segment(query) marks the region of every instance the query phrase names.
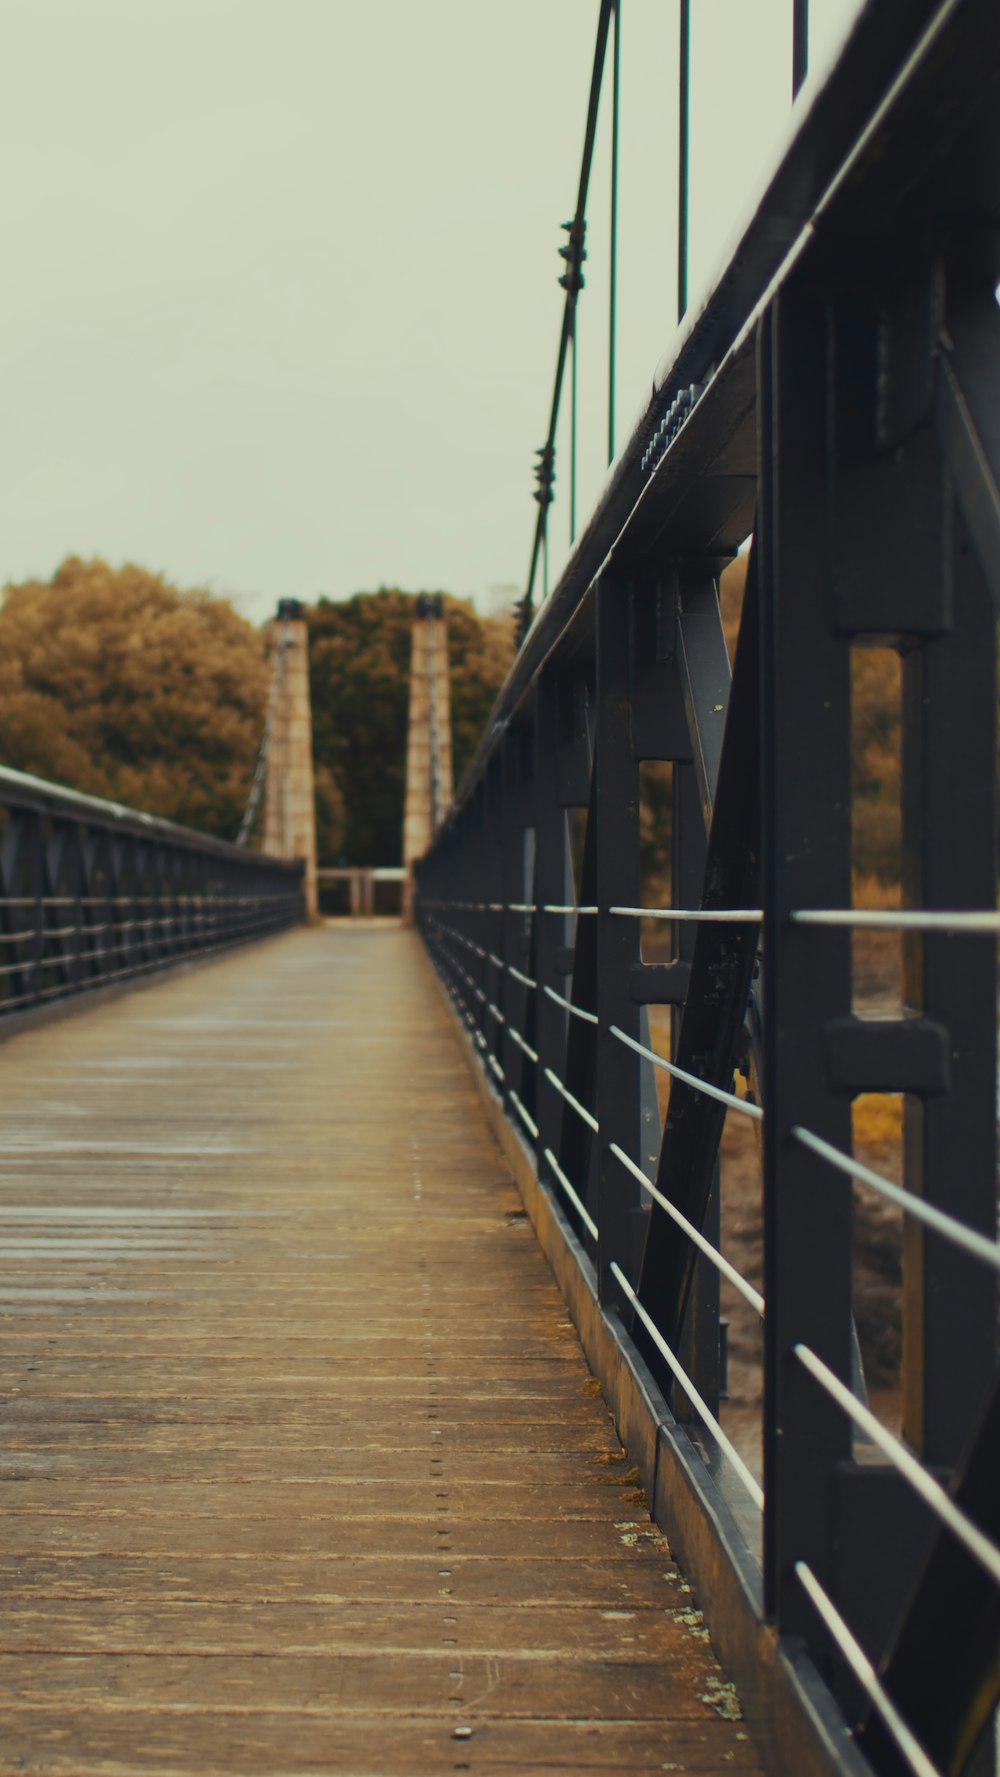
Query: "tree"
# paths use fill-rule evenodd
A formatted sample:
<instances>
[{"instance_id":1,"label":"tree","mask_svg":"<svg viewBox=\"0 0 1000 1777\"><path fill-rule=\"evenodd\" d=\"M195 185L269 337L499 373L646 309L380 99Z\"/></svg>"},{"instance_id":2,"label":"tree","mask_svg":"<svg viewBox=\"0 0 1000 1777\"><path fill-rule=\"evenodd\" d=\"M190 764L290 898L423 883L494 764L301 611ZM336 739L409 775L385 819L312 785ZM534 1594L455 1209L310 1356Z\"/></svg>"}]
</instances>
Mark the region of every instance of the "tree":
<instances>
[{"instance_id":1,"label":"tree","mask_svg":"<svg viewBox=\"0 0 1000 1777\"><path fill-rule=\"evenodd\" d=\"M48 582L31 581L5 587L0 615L0 739L9 764L226 838L234 838L249 789L263 725L270 673L262 636L225 601L202 591L180 591L158 575L132 565L116 570L103 561L69 557Z\"/></svg>"},{"instance_id":2,"label":"tree","mask_svg":"<svg viewBox=\"0 0 1000 1777\"><path fill-rule=\"evenodd\" d=\"M324 598L308 610L314 749L317 771L328 770L343 802L343 829L339 851L320 844L320 863L334 863L339 856L359 865L392 865L400 863L405 782L411 631L415 616L413 595L385 588L337 603ZM443 595L450 661L454 768L457 783L471 756L512 656L513 626L508 618L480 618L469 603Z\"/></svg>"}]
</instances>

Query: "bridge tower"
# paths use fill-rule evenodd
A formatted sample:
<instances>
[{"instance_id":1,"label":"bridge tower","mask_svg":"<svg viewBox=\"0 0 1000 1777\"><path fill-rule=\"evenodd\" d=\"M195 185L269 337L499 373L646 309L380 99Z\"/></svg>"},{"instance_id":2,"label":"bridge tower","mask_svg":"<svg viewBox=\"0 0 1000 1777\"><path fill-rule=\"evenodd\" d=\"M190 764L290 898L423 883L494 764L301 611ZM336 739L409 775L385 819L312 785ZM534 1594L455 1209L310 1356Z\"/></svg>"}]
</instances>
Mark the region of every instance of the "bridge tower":
<instances>
[{"instance_id":1,"label":"bridge tower","mask_svg":"<svg viewBox=\"0 0 1000 1777\"><path fill-rule=\"evenodd\" d=\"M275 675L266 781L262 851L276 857L305 860L304 883L308 918L317 916L317 868L311 712L308 665L308 633L302 605L294 599L280 600L276 619L270 624Z\"/></svg>"},{"instance_id":2,"label":"bridge tower","mask_svg":"<svg viewBox=\"0 0 1000 1777\"><path fill-rule=\"evenodd\" d=\"M412 630L403 844L403 861L406 872L403 911L405 925L412 923L413 864L429 847L435 831L451 801L453 792L449 665L446 628L441 595L422 594L416 600L416 615Z\"/></svg>"}]
</instances>

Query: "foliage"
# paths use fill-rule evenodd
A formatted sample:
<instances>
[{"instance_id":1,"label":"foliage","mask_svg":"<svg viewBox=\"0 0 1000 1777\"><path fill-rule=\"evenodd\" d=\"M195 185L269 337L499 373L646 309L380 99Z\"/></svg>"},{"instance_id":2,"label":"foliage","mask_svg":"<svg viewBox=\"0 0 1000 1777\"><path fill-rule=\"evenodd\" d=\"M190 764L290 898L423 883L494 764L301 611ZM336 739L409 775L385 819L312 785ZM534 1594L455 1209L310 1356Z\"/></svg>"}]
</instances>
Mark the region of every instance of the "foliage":
<instances>
[{"instance_id":1,"label":"foliage","mask_svg":"<svg viewBox=\"0 0 1000 1777\"><path fill-rule=\"evenodd\" d=\"M10 764L231 839L238 829L263 725L270 673L263 638L225 602L202 591L180 591L152 572L69 557L50 581L7 586L0 611L0 748ZM320 861L385 865L400 861L413 597L397 589L383 589L336 603L322 598L308 612ZM885 647L853 651L854 869L870 883L898 883L900 838L899 655ZM445 596L451 668L452 718L456 784L469 762L512 656L512 623L507 617L480 619L469 603ZM652 763L643 768L641 830L644 896L668 896L672 767ZM741 556L723 576L721 597L724 624L731 651L738 628L747 565Z\"/></svg>"},{"instance_id":2,"label":"foliage","mask_svg":"<svg viewBox=\"0 0 1000 1777\"><path fill-rule=\"evenodd\" d=\"M414 597L397 589L382 589L337 603L324 598L308 610L314 750L318 773L325 771L340 793L344 823L338 847L333 828L320 825L320 863L344 862L380 866L400 863L405 780L410 642L414 613ZM444 596L450 659L454 766L456 785L469 761L512 656L512 625L507 618L479 618L469 603Z\"/></svg>"},{"instance_id":3,"label":"foliage","mask_svg":"<svg viewBox=\"0 0 1000 1777\"><path fill-rule=\"evenodd\" d=\"M262 732L271 672L265 638L222 600L202 591L179 591L160 576L133 565L115 570L102 561L69 557L51 579L7 586L0 611L0 751L10 765L231 839L237 833ZM309 612L318 848L321 860L382 864L399 862L403 809L412 597L398 590L384 590L335 604L323 599ZM511 626L506 619L479 619L469 604L446 597L456 774L467 764L511 655Z\"/></svg>"},{"instance_id":4,"label":"foliage","mask_svg":"<svg viewBox=\"0 0 1000 1777\"><path fill-rule=\"evenodd\" d=\"M132 565L116 570L103 561L69 557L48 582L31 581L5 587L0 615L0 738L7 762L39 775L161 815L226 838L234 838L249 789L266 706L269 675L262 637L224 601L202 591L180 591L156 574Z\"/></svg>"}]
</instances>

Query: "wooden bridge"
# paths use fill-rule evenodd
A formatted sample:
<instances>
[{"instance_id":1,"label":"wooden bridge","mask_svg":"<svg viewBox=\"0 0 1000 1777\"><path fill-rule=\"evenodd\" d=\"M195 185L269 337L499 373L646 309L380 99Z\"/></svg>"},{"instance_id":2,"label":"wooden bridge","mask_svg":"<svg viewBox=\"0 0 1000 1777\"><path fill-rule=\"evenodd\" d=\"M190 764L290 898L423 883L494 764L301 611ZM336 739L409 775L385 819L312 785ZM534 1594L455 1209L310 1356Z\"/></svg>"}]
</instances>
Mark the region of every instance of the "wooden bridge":
<instances>
[{"instance_id":1,"label":"wooden bridge","mask_svg":"<svg viewBox=\"0 0 1000 1777\"><path fill-rule=\"evenodd\" d=\"M0 1772L397 1773L759 1770L733 1693L715 1661L698 1611L647 1508L456 1050L456 1037L415 936L388 932L298 931L12 1040L3 1051L0 1315L4 1356L0 1449L4 1510L0 1636Z\"/></svg>"},{"instance_id":2,"label":"wooden bridge","mask_svg":"<svg viewBox=\"0 0 1000 1777\"><path fill-rule=\"evenodd\" d=\"M286 777L266 776L265 854L0 770L0 1007L2 1050L0 1777L485 1773L766 1770L775 1777L988 1777L1000 1679L1000 1373L997 1366L997 615L1000 610L1000 42L995 0L865 0L833 68L801 91L797 130L715 289L685 318L550 597L533 609L534 569L546 563L560 389L575 338L597 102L620 7L602 0L578 202L563 250L565 305L520 648L468 770L451 798L443 628L426 602L410 759L427 829L409 823L404 929L302 926L317 906L303 612L285 602L268 727ZM899 904L873 905L857 878L856 662L874 650L886 667L887 726L898 738ZM874 1390L858 1283L872 1226L892 1260L882 1304L900 1348L890 1385ZM752 1265L742 1264L719 1154L737 1122L760 1159ZM643 872L642 771L670 784L670 897L654 898ZM754 1439L725 1407L728 1321L757 1341ZM893 1163L877 1164L854 1138L857 1100L876 1100L899 1133ZM874 940L887 944L884 992L866 996L857 963ZM746 582L723 625L718 576L743 551ZM794 0L794 79L804 75L808 4Z\"/></svg>"}]
</instances>

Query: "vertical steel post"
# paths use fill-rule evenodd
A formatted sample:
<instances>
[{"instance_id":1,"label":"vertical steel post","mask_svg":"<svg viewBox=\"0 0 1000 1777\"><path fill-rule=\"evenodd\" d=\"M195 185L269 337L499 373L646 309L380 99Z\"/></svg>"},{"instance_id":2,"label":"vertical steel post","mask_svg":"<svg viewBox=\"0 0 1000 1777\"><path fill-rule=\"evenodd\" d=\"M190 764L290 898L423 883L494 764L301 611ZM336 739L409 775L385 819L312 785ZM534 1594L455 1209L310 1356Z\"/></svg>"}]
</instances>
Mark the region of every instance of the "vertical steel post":
<instances>
[{"instance_id":1,"label":"vertical steel post","mask_svg":"<svg viewBox=\"0 0 1000 1777\"><path fill-rule=\"evenodd\" d=\"M639 770L632 743L631 662L631 591L628 585L604 575L596 588L596 638L597 678L594 770L596 781L597 1014L599 1019L596 1111L599 1127L598 1222L599 1286L602 1301L621 1302L620 1293L608 1269L614 1260L634 1285L644 1230L638 1182L609 1149L613 1142L635 1161L641 1153L642 1113L639 1057L612 1033L613 1025L637 1042L640 1038L640 1009L630 993L629 969L640 960L638 921L610 914L614 905L636 906L640 895L639 844Z\"/></svg>"},{"instance_id":2,"label":"vertical steel post","mask_svg":"<svg viewBox=\"0 0 1000 1777\"><path fill-rule=\"evenodd\" d=\"M680 1348L681 1361L710 1408L718 1411L720 1366L719 1337L720 1288L718 1271L699 1255L694 1263L691 1287L683 1324ZM707 851L705 819L694 763L680 762L674 764L672 818L672 904L684 908L699 907L703 897ZM717 1158L712 1168L713 1183L701 1227L702 1233L718 1248L721 1233L719 1164ZM694 953L697 928L692 922L679 922L673 959L689 969ZM676 1004L672 1009L672 1053L676 1056L683 1008ZM677 1417L694 1418L694 1413L682 1411L675 1391Z\"/></svg>"},{"instance_id":3,"label":"vertical steel post","mask_svg":"<svg viewBox=\"0 0 1000 1777\"><path fill-rule=\"evenodd\" d=\"M931 909L984 908L996 902L996 703L995 614L978 566L961 536L953 553L953 609L950 629L906 651L903 666L903 829L906 902ZM991 1239L996 1233L996 940L990 934L912 933L904 941L906 1004L947 1034L950 1057L948 1091L921 1099L908 1094L905 1117L906 1185ZM929 1463L952 1467L959 1463L982 1414L995 1369L997 1280L985 1265L908 1219L904 1231L904 1430Z\"/></svg>"},{"instance_id":4,"label":"vertical steel post","mask_svg":"<svg viewBox=\"0 0 1000 1777\"><path fill-rule=\"evenodd\" d=\"M847 931L792 923L793 909L851 906L850 656L845 640L835 632L830 583L821 566L827 514L827 315L825 299L800 282L776 297L761 324L759 368L763 831L765 1038L764 1094L765 1346L765 1606L786 1633L812 1630L812 1614L791 1566L800 1557L830 1586L834 1558L832 1493L837 1465L851 1454L850 1421L813 1381L793 1354L799 1340L814 1350L849 1387L851 1379L851 1194L825 1163L796 1142L791 1129L801 1124L845 1152L851 1141L850 1100L832 1094L823 1063L824 1029L851 1010L850 935Z\"/></svg>"},{"instance_id":5,"label":"vertical steel post","mask_svg":"<svg viewBox=\"0 0 1000 1777\"><path fill-rule=\"evenodd\" d=\"M566 914L543 911L547 907L570 905L573 895L568 819L559 792L560 695L565 691L553 668L541 674L535 692L535 776L536 812L534 869L535 937L533 972L538 983L534 1042L540 1056L536 1066L535 1117L539 1127L538 1148L540 1173L552 1177L546 1150L558 1156L563 1101L544 1071L548 1069L564 1079L566 1059L568 1013L545 992L546 988L566 997L566 974L559 966L568 941L569 920ZM564 1198L559 1198L562 1209L568 1209Z\"/></svg>"},{"instance_id":6,"label":"vertical steel post","mask_svg":"<svg viewBox=\"0 0 1000 1777\"><path fill-rule=\"evenodd\" d=\"M509 1100L513 1090L523 1103L524 1095L522 1088L526 1057L510 1033L512 1029L522 1034L526 1027L532 991L518 976L529 976L530 946L526 914L518 910L525 904L524 748L522 732L515 726L509 727L500 746L500 813L498 853L494 892L500 893L504 904L501 953L505 966L502 977L498 1005L506 1021L497 1027L498 1052L504 1072L502 1092L509 1117L519 1125L521 1136L530 1143L530 1131L522 1124Z\"/></svg>"}]
</instances>

